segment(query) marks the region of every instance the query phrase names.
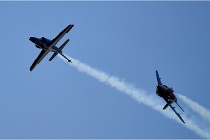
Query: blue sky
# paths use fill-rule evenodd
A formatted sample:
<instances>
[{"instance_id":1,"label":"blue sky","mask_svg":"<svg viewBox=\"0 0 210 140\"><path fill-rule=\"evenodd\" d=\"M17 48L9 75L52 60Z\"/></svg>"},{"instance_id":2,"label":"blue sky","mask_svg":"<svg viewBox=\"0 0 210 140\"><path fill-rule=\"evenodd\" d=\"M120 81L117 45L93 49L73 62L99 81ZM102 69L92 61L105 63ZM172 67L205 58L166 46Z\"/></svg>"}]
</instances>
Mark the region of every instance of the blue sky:
<instances>
[{"instance_id":1,"label":"blue sky","mask_svg":"<svg viewBox=\"0 0 210 140\"><path fill-rule=\"evenodd\" d=\"M167 118L158 112L143 104L138 104L135 100L124 94L69 66L57 57L51 62L47 61L52 54L47 55L39 65L32 72L28 70L40 51L28 40L30 36L40 37L44 36L50 40L69 24L75 25L72 29L56 46L60 46L68 37L70 41L64 49L64 53L102 71L118 77L140 89L144 89L148 95L154 95L164 107L165 103L155 93L156 82L155 70L158 70L164 84L172 86L176 93L180 93L210 109L209 97L210 84L210 47L209 35L210 31L210 2L83 2L67 2L0 2L0 17L1 59L0 63L1 67L0 118L0 138L124 138L202 138L173 120ZM205 122L194 113L178 97L178 101L185 110L185 114L199 122Z\"/></svg>"}]
</instances>

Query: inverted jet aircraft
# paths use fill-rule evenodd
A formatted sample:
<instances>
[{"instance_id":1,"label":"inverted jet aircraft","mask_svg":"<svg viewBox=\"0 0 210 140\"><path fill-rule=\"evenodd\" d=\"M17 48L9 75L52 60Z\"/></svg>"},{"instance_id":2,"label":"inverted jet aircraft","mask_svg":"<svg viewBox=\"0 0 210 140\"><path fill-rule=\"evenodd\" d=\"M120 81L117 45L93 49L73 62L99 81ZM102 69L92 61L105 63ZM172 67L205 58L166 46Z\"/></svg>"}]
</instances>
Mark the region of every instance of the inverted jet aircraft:
<instances>
[{"instance_id":1,"label":"inverted jet aircraft","mask_svg":"<svg viewBox=\"0 0 210 140\"><path fill-rule=\"evenodd\" d=\"M50 40L44 37L38 38L34 37L30 37L29 40L34 43L37 48L42 49L42 50L38 56L35 60L30 68L30 72L31 71L35 68L36 65L40 63L45 56L51 51L51 52L55 52L54 53L49 60L50 61L59 53L61 55L70 62L72 63L71 60L68 59L62 52L62 50L69 41L69 39L66 40L59 48L55 46L63 36L71 30L74 25L69 25L61 32L52 40Z\"/></svg>"},{"instance_id":2,"label":"inverted jet aircraft","mask_svg":"<svg viewBox=\"0 0 210 140\"><path fill-rule=\"evenodd\" d=\"M166 105L163 108L163 110L167 108L169 105L171 108L180 119L183 123L185 123L183 119L182 118L179 113L176 112L175 107L174 108L171 104L175 102L181 109L184 113L184 111L181 107L177 102L177 99L175 95L174 96L174 91L173 89L168 87L168 86L162 84L161 79L159 76L158 72L156 69L156 74L158 85L156 87L156 94L161 97L166 101Z\"/></svg>"}]
</instances>

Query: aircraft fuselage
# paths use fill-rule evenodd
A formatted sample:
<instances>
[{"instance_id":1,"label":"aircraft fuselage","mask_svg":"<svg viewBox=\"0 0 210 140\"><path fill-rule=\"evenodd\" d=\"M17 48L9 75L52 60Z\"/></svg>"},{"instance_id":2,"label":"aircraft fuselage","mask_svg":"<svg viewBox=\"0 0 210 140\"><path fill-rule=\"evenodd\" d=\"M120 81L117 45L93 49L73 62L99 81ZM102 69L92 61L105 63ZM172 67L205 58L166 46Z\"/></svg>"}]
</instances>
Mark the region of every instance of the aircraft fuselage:
<instances>
[{"instance_id":1,"label":"aircraft fuselage","mask_svg":"<svg viewBox=\"0 0 210 140\"><path fill-rule=\"evenodd\" d=\"M168 100L168 101L172 102L176 102L177 100L177 99L174 94L174 90L173 89L168 87L165 85L157 85L156 88L156 94L161 97Z\"/></svg>"},{"instance_id":2,"label":"aircraft fuselage","mask_svg":"<svg viewBox=\"0 0 210 140\"><path fill-rule=\"evenodd\" d=\"M34 43L37 48L41 49L48 50L50 46L49 47L49 43L52 41L44 37L41 38L31 37L30 36L29 40ZM53 45L52 49L49 50L53 52L59 51L58 47L54 46Z\"/></svg>"}]
</instances>

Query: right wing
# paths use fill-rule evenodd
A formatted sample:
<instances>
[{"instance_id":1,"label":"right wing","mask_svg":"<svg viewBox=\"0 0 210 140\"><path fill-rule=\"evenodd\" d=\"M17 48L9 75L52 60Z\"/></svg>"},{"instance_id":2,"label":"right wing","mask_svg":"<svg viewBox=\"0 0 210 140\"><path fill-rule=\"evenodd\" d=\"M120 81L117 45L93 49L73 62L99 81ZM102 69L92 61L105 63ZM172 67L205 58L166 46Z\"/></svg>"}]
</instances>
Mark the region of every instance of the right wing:
<instances>
[{"instance_id":1,"label":"right wing","mask_svg":"<svg viewBox=\"0 0 210 140\"><path fill-rule=\"evenodd\" d=\"M156 71L156 76L158 83L158 85L162 85L161 78L160 79L157 69Z\"/></svg>"},{"instance_id":2,"label":"right wing","mask_svg":"<svg viewBox=\"0 0 210 140\"><path fill-rule=\"evenodd\" d=\"M74 25L70 24L72 25L69 25L61 32L51 41L49 46L51 47L55 46L58 42L65 34L69 32Z\"/></svg>"},{"instance_id":3,"label":"right wing","mask_svg":"<svg viewBox=\"0 0 210 140\"><path fill-rule=\"evenodd\" d=\"M167 108L169 105L174 112L179 118L184 124L185 122L182 118L179 113L176 113L178 112L174 109L176 108L171 105L173 102L168 101L166 98L163 98L166 102L167 103L164 107L163 109ZM182 109L182 108L181 107L181 109Z\"/></svg>"},{"instance_id":4,"label":"right wing","mask_svg":"<svg viewBox=\"0 0 210 140\"><path fill-rule=\"evenodd\" d=\"M30 68L30 72L31 71L35 68L36 65L40 63L43 58L49 53L49 50L45 50L43 49L33 63Z\"/></svg>"},{"instance_id":5,"label":"right wing","mask_svg":"<svg viewBox=\"0 0 210 140\"><path fill-rule=\"evenodd\" d=\"M176 112L175 107L173 107L170 103L169 105L171 108L179 118L184 124L185 122L182 118L179 113Z\"/></svg>"}]
</instances>

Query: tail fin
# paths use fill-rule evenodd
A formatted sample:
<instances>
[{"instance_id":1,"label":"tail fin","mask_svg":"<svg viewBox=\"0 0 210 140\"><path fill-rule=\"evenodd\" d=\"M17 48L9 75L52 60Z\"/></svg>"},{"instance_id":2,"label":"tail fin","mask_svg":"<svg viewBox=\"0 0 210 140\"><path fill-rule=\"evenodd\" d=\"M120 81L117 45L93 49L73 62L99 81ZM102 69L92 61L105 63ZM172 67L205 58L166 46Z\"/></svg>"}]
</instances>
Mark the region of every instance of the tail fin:
<instances>
[{"instance_id":1,"label":"tail fin","mask_svg":"<svg viewBox=\"0 0 210 140\"><path fill-rule=\"evenodd\" d=\"M69 41L69 39L68 39L59 47L59 51L63 51L62 50ZM49 60L50 62L58 53L59 52L55 52L51 57Z\"/></svg>"},{"instance_id":2,"label":"tail fin","mask_svg":"<svg viewBox=\"0 0 210 140\"><path fill-rule=\"evenodd\" d=\"M162 85L161 78L160 79L157 69L156 72L156 77L159 85Z\"/></svg>"}]
</instances>

